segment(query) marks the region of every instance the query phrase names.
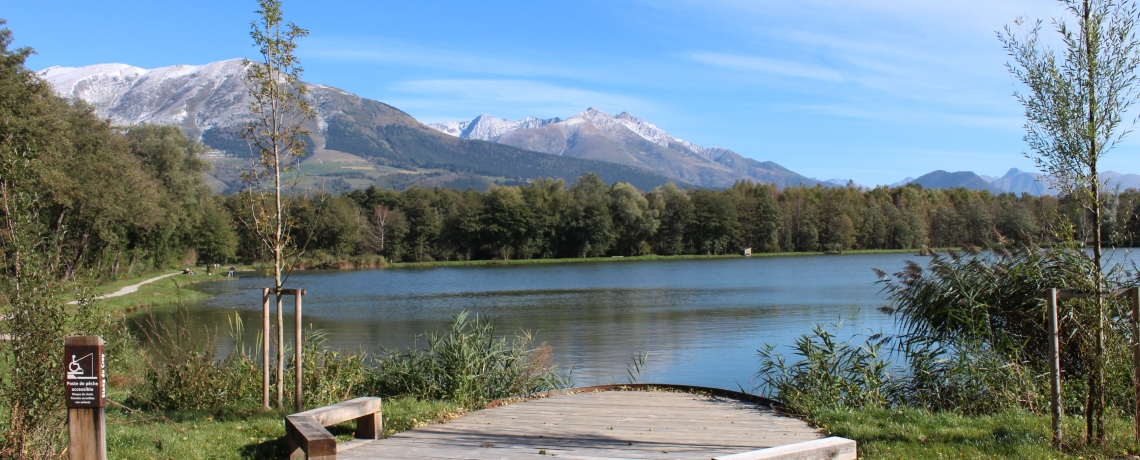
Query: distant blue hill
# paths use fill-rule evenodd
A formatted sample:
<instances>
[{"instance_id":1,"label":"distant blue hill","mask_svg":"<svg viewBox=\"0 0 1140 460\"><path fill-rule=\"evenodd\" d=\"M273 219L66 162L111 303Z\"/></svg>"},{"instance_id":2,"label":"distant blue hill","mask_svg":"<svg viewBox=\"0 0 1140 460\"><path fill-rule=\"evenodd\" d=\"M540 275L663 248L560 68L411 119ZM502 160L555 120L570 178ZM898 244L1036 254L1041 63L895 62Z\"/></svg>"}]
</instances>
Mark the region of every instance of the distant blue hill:
<instances>
[{"instance_id":1,"label":"distant blue hill","mask_svg":"<svg viewBox=\"0 0 1140 460\"><path fill-rule=\"evenodd\" d=\"M949 172L938 170L914 179L909 178L890 186L898 186L911 183L919 184L926 188L941 189L959 187L975 190L986 190L992 193L1011 193L1019 195L1025 193L1037 196L1048 195L1057 195L1058 191L1052 188L1048 178L1037 173L1022 171L1013 167L1003 176L999 178L978 175L969 171ZM1132 189L1140 189L1140 175L1119 173L1112 171L1104 171L1100 173L1102 180L1107 182L1107 191Z\"/></svg>"},{"instance_id":2,"label":"distant blue hill","mask_svg":"<svg viewBox=\"0 0 1140 460\"><path fill-rule=\"evenodd\" d=\"M1011 168L1003 177L995 179L989 183L1002 191L1017 194L1028 193L1035 196L1048 195L1054 195L1057 193L1039 179L1039 174L1029 172L1021 171L1016 168Z\"/></svg>"},{"instance_id":3,"label":"distant blue hill","mask_svg":"<svg viewBox=\"0 0 1140 460\"><path fill-rule=\"evenodd\" d=\"M987 182L976 174L969 171L948 172L942 170L938 170L919 177L911 181L910 184L920 184L923 188L934 189L944 189L960 187L972 190L984 190L996 194L1000 194L1001 190Z\"/></svg>"}]
</instances>

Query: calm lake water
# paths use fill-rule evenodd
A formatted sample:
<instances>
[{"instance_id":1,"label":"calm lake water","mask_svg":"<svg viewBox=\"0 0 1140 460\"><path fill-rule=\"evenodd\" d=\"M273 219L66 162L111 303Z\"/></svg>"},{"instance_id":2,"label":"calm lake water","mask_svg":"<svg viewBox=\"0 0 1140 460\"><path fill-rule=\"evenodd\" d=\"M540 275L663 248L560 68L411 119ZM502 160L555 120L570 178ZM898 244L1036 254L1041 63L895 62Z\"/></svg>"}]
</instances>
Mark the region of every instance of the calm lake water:
<instances>
[{"instance_id":1,"label":"calm lake water","mask_svg":"<svg viewBox=\"0 0 1140 460\"><path fill-rule=\"evenodd\" d=\"M894 273L910 259L924 264L927 258L910 253L804 256L434 268L295 272L288 285L309 290L304 300L304 325L329 332L329 346L336 348L404 348L427 331L442 330L454 314L465 310L494 320L502 334L528 330L553 347L558 366L572 369L578 385L625 382L627 365L636 353L650 354L639 381L750 389L760 361L755 351L767 342L785 349L816 324L843 321L843 335L894 331L891 319L876 309L886 304L872 267ZM226 317L238 313L246 324L250 342L260 324L260 290L270 280L248 276L234 281L199 284L197 288L213 296L188 307L195 330L218 326L221 340L228 340ZM287 336L291 337L292 312L291 297L287 300ZM173 309L155 311L161 317L167 317Z\"/></svg>"}]
</instances>

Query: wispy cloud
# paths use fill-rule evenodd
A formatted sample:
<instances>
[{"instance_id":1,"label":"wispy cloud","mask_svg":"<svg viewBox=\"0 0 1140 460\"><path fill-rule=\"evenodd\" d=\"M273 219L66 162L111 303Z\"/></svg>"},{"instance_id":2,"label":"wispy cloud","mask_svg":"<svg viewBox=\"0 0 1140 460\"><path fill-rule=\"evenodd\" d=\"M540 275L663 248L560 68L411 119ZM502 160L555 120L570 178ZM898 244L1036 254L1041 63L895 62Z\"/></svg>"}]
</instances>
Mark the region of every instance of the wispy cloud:
<instances>
[{"instance_id":1,"label":"wispy cloud","mask_svg":"<svg viewBox=\"0 0 1140 460\"><path fill-rule=\"evenodd\" d=\"M834 69L792 61L775 59L765 57L740 55L714 52L694 52L689 54L689 58L695 61L719 67L736 70L817 80L833 82L840 82L844 81L843 75Z\"/></svg>"},{"instance_id":2,"label":"wispy cloud","mask_svg":"<svg viewBox=\"0 0 1140 460\"><path fill-rule=\"evenodd\" d=\"M581 71L566 67L544 63L534 63L525 59L514 59L487 56L474 51L457 48L442 48L426 46L396 40L380 39L359 40L343 39L313 39L302 51L302 57L307 59L370 63L389 64L487 75L579 77L585 76Z\"/></svg>"},{"instance_id":3,"label":"wispy cloud","mask_svg":"<svg viewBox=\"0 0 1140 460\"><path fill-rule=\"evenodd\" d=\"M857 107L839 104L787 104L779 106L791 110L845 118L883 122L902 125L938 123L972 127L980 127L1016 130L1023 125L1025 119L1014 116L967 114L954 113L943 110L893 106Z\"/></svg>"}]
</instances>

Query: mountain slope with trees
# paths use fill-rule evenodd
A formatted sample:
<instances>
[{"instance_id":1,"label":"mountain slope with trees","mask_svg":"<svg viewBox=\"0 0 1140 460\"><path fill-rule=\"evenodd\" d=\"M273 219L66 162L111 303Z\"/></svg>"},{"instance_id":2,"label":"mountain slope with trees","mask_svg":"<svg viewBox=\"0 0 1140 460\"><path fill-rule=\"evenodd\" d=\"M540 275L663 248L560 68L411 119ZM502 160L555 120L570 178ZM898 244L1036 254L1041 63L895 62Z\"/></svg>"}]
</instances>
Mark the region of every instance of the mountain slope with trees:
<instances>
[{"instance_id":1,"label":"mountain slope with trees","mask_svg":"<svg viewBox=\"0 0 1140 460\"><path fill-rule=\"evenodd\" d=\"M311 135L308 153L323 164L326 152L363 160L371 169L352 168L340 171L341 175L363 174L374 183L439 185L432 178L443 174L452 182L484 188L490 183L516 183L543 177L552 177L569 181L587 172L597 172L608 184L623 180L643 189L649 189L672 180L642 168L587 159L553 156L500 144L470 140L460 140L426 127L407 114L386 104L323 85L307 84L309 103L317 110L315 119L303 125ZM148 70L121 64L105 64L76 68L52 67L39 72L61 96L90 103L98 114L117 125L144 123L179 125L190 136L226 154L240 159L250 157L249 148L239 135L248 117L248 96L241 78L245 71L242 61L236 59L197 66L177 66ZM215 175L233 189L240 183L237 175ZM419 174L421 169L438 170L434 175ZM313 168L314 174L325 174L323 170Z\"/></svg>"},{"instance_id":2,"label":"mountain slope with trees","mask_svg":"<svg viewBox=\"0 0 1140 460\"><path fill-rule=\"evenodd\" d=\"M479 139L555 155L591 159L639 167L676 180L706 187L724 188L741 179L775 184L781 187L801 185L814 186L822 182L797 174L771 161L759 162L721 147L707 148L674 137L653 124L625 112L612 116L594 108L565 119L539 119L532 117L516 121L481 115L470 121L436 123L427 126L462 139ZM828 188L832 184L821 183Z\"/></svg>"}]
</instances>

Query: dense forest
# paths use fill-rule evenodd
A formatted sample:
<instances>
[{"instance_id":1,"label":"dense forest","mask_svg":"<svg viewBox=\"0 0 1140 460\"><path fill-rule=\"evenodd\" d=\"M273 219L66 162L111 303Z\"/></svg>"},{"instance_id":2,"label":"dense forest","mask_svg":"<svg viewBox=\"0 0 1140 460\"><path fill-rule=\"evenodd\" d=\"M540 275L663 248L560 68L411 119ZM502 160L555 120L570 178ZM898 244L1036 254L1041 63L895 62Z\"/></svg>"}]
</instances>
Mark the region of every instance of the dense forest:
<instances>
[{"instance_id":1,"label":"dense forest","mask_svg":"<svg viewBox=\"0 0 1140 460\"><path fill-rule=\"evenodd\" d=\"M340 196L316 195L301 197L301 209L310 210L323 203L323 213L302 212L297 215L302 238L310 241L309 250L340 257L370 253L382 254L391 261L410 261L578 257L736 253L750 247L755 252L837 251L856 249L901 249L930 247L1016 245L1029 242L1048 243L1057 223L1069 222L1080 238L1091 239L1091 230L1079 209L1064 198L1003 195L961 189L925 190L917 186L872 189L805 187L786 188L742 182L726 190L682 189L667 184L644 193L625 183L607 185L589 173L567 187L562 181L537 180L523 186L493 187L485 192L413 188L403 191L372 189L351 191ZM1140 231L1136 216L1140 193L1132 189L1113 196L1110 217L1103 230L1106 240L1128 245ZM258 255L238 250L233 256L245 260L256 259Z\"/></svg>"}]
</instances>

